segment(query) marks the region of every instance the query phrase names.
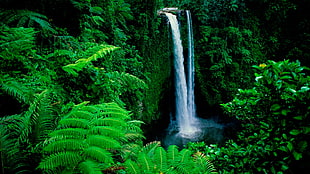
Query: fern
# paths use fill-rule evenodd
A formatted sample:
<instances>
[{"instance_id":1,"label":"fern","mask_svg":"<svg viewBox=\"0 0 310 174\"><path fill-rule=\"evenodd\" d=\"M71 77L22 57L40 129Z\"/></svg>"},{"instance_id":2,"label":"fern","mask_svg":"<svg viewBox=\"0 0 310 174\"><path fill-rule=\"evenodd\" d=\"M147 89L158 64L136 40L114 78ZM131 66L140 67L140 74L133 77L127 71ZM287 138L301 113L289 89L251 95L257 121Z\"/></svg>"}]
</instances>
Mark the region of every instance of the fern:
<instances>
[{"instance_id":1,"label":"fern","mask_svg":"<svg viewBox=\"0 0 310 174\"><path fill-rule=\"evenodd\" d=\"M84 148L83 154L99 162L105 163L108 164L114 163L113 162L112 154L108 151L102 148L94 146L91 146L89 147L85 149Z\"/></svg>"},{"instance_id":2,"label":"fern","mask_svg":"<svg viewBox=\"0 0 310 174\"><path fill-rule=\"evenodd\" d=\"M3 18L7 25L14 25L17 27L34 27L34 23L35 23L41 27L43 31L44 30L53 33L57 33L55 29L52 28L51 24L47 21L48 19L45 15L35 12L27 10L4 10L4 11L0 13L0 16Z\"/></svg>"},{"instance_id":3,"label":"fern","mask_svg":"<svg viewBox=\"0 0 310 174\"><path fill-rule=\"evenodd\" d=\"M154 156L154 160L156 165L157 166L155 167L161 171L166 171L168 167L167 166L167 152L163 149L165 148L159 147L158 147L155 152Z\"/></svg>"},{"instance_id":4,"label":"fern","mask_svg":"<svg viewBox=\"0 0 310 174\"><path fill-rule=\"evenodd\" d=\"M38 167L38 168L45 169L52 169L60 167L72 167L72 165L77 163L82 160L82 156L81 158L80 154L70 151L65 151L67 152L63 152L55 153L46 158L42 161Z\"/></svg>"},{"instance_id":5,"label":"fern","mask_svg":"<svg viewBox=\"0 0 310 174\"><path fill-rule=\"evenodd\" d=\"M90 160L86 160L86 161L81 162L78 167L79 167L82 173L87 174L102 174L100 166L97 165L99 164L95 162Z\"/></svg>"},{"instance_id":6,"label":"fern","mask_svg":"<svg viewBox=\"0 0 310 174\"><path fill-rule=\"evenodd\" d=\"M119 129L119 128L108 126L95 126L91 128L90 131L91 134L98 134L106 136L117 137L124 137L124 133L120 130Z\"/></svg>"},{"instance_id":7,"label":"fern","mask_svg":"<svg viewBox=\"0 0 310 174\"><path fill-rule=\"evenodd\" d=\"M109 103L94 105L86 105L87 101L76 106L66 115L60 120L57 130L50 133L50 137L44 150L48 154L38 167L41 169L55 171L59 169L61 171L75 172L82 171L86 173L97 173L100 171L108 168L115 163L114 154L117 151L122 151L124 147L128 147L129 143L133 143L133 140L120 141L127 137L125 136L128 131L127 127L129 124L127 123L130 118L129 114L130 113L113 103ZM62 152L71 152L68 154L80 155L79 159L74 161L70 160L68 161L67 156ZM53 166L49 163L56 161L56 165ZM57 161L61 161L64 160L65 165L59 165L62 163ZM70 162L70 166L66 164Z\"/></svg>"},{"instance_id":8,"label":"fern","mask_svg":"<svg viewBox=\"0 0 310 174\"><path fill-rule=\"evenodd\" d=\"M82 70L84 68L91 64L92 61L96 61L99 58L101 58L105 56L115 50L119 49L119 47L117 47L109 45L100 45L100 49L87 58L82 58L77 60L74 64L70 64L62 67L64 71L65 71L73 75L74 76L78 76L78 72ZM86 52L87 54L87 51Z\"/></svg>"},{"instance_id":9,"label":"fern","mask_svg":"<svg viewBox=\"0 0 310 174\"><path fill-rule=\"evenodd\" d=\"M119 142L118 141L111 138L107 136L95 135L91 135L86 139L87 140L85 141L91 145L98 146L102 148L109 149L119 149L121 146Z\"/></svg>"},{"instance_id":10,"label":"fern","mask_svg":"<svg viewBox=\"0 0 310 174\"><path fill-rule=\"evenodd\" d=\"M141 169L136 162L130 161L132 160L127 160L124 164L126 167L126 172L128 172L130 174L140 174L142 173L140 169Z\"/></svg>"},{"instance_id":11,"label":"fern","mask_svg":"<svg viewBox=\"0 0 310 174\"><path fill-rule=\"evenodd\" d=\"M138 155L138 159L137 160L139 164L143 170L144 173L153 173L155 168L155 164L154 163L148 155L144 153L141 153Z\"/></svg>"},{"instance_id":12,"label":"fern","mask_svg":"<svg viewBox=\"0 0 310 174\"><path fill-rule=\"evenodd\" d=\"M4 141L8 143L3 149L3 158L6 159L5 167L7 173L21 173L26 172L32 168L37 163L36 159L30 162L27 158L33 158L31 155L37 154L41 149L42 142L46 138L48 134L54 127L53 123L55 119L50 108L50 91L44 91L34 95L29 103L29 108L25 111L20 114L16 115L3 117L0 121L0 125L1 129L5 130L6 134L5 136L1 136L1 141Z\"/></svg>"},{"instance_id":13,"label":"fern","mask_svg":"<svg viewBox=\"0 0 310 174\"><path fill-rule=\"evenodd\" d=\"M168 147L167 151L163 148L159 146L159 142L152 142L143 147L137 154L137 157L133 157L127 160L124 164L128 173L137 173L141 174L148 173L167 173L171 174L178 173L186 174L197 173L206 173L204 174L213 173L217 173L213 165L204 155L200 154L196 154L192 155L191 151L187 149L183 149L183 150L179 152L177 146L173 145Z\"/></svg>"}]
</instances>

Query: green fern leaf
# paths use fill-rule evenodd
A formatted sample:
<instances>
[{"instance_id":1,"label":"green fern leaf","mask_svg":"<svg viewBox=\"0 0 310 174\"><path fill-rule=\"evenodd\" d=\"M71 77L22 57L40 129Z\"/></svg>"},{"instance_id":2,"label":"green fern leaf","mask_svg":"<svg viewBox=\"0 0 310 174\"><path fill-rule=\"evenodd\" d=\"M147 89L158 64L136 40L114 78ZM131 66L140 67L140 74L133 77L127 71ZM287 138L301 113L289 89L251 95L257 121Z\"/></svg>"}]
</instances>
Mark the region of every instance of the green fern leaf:
<instances>
[{"instance_id":1,"label":"green fern leaf","mask_svg":"<svg viewBox=\"0 0 310 174\"><path fill-rule=\"evenodd\" d=\"M180 151L179 155L180 157L180 161L181 163L185 162L190 161L191 151L187 149L182 149L184 150Z\"/></svg>"},{"instance_id":2,"label":"green fern leaf","mask_svg":"<svg viewBox=\"0 0 310 174\"><path fill-rule=\"evenodd\" d=\"M167 152L163 149L165 148L159 147L155 150L154 159L154 161L157 167L156 168L163 172L167 170L168 166L167 168Z\"/></svg>"},{"instance_id":3,"label":"green fern leaf","mask_svg":"<svg viewBox=\"0 0 310 174\"><path fill-rule=\"evenodd\" d=\"M33 94L31 90L30 90L20 83L16 81L7 81L9 82L2 83L0 84L1 88L2 89L8 94L11 96L17 97L15 98L22 103L29 104L32 100Z\"/></svg>"},{"instance_id":4,"label":"green fern leaf","mask_svg":"<svg viewBox=\"0 0 310 174\"><path fill-rule=\"evenodd\" d=\"M93 116L93 114L89 112L81 110L79 111L73 110L73 111L69 113L66 117L66 118L70 117L68 118L77 118L91 120Z\"/></svg>"},{"instance_id":5,"label":"green fern leaf","mask_svg":"<svg viewBox=\"0 0 310 174\"><path fill-rule=\"evenodd\" d=\"M73 139L81 139L85 138L87 134L87 130L86 129L78 128L68 128L64 129L56 130L49 135L52 137L58 138Z\"/></svg>"},{"instance_id":6,"label":"green fern leaf","mask_svg":"<svg viewBox=\"0 0 310 174\"><path fill-rule=\"evenodd\" d=\"M153 174L154 172L155 166L150 157L148 156L144 153L140 153L138 156L138 159L137 159L142 168L144 173L148 173Z\"/></svg>"},{"instance_id":7,"label":"green fern leaf","mask_svg":"<svg viewBox=\"0 0 310 174\"><path fill-rule=\"evenodd\" d=\"M179 159L178 158L179 154L178 147L175 145L170 145L167 150L167 156L168 162L170 166L173 166L178 163Z\"/></svg>"},{"instance_id":8,"label":"green fern leaf","mask_svg":"<svg viewBox=\"0 0 310 174\"><path fill-rule=\"evenodd\" d=\"M96 134L112 137L116 138L120 137L124 137L124 135L123 131L118 128L110 126L95 126L93 127L88 131L92 134Z\"/></svg>"},{"instance_id":9,"label":"green fern leaf","mask_svg":"<svg viewBox=\"0 0 310 174\"><path fill-rule=\"evenodd\" d=\"M102 168L100 168L98 163L90 160L86 160L86 161L81 162L78 167L79 167L79 168L83 174L102 174L101 169Z\"/></svg>"},{"instance_id":10,"label":"green fern leaf","mask_svg":"<svg viewBox=\"0 0 310 174\"><path fill-rule=\"evenodd\" d=\"M125 119L117 118L107 117L105 118L101 118L97 119L92 122L95 126L111 126L120 127L124 127L128 124L123 120Z\"/></svg>"},{"instance_id":11,"label":"green fern leaf","mask_svg":"<svg viewBox=\"0 0 310 174\"><path fill-rule=\"evenodd\" d=\"M106 150L102 148L94 146L90 146L92 147L89 147L85 149L84 148L83 154L84 154L89 157L99 162L106 163L104 164L109 164L113 163L113 161L112 154Z\"/></svg>"},{"instance_id":12,"label":"green fern leaf","mask_svg":"<svg viewBox=\"0 0 310 174\"><path fill-rule=\"evenodd\" d=\"M141 152L148 154L154 154L154 153L156 149L156 148L160 146L160 142L158 141L154 141L152 142L151 142L145 145L142 150Z\"/></svg>"},{"instance_id":13,"label":"green fern leaf","mask_svg":"<svg viewBox=\"0 0 310 174\"><path fill-rule=\"evenodd\" d=\"M114 51L120 48L121 47L117 47L110 45L100 45L100 49L98 50L89 57L87 58L82 58L77 60L74 64L70 64L62 67L64 71L65 71L75 76L77 76L79 71L80 71L87 66L92 64L91 63L92 61L96 61L99 58L101 58L105 56L113 51Z\"/></svg>"},{"instance_id":14,"label":"green fern leaf","mask_svg":"<svg viewBox=\"0 0 310 174\"><path fill-rule=\"evenodd\" d=\"M44 149L44 151L51 152L55 152L72 151L77 151L82 150L87 147L88 147L88 144L81 140L73 139L66 139L64 140L54 141L47 145Z\"/></svg>"},{"instance_id":15,"label":"green fern leaf","mask_svg":"<svg viewBox=\"0 0 310 174\"><path fill-rule=\"evenodd\" d=\"M196 165L199 166L200 171L207 171L207 173L217 173L215 168L213 164L208 159L205 155L199 152L198 152L193 155L195 162Z\"/></svg>"},{"instance_id":16,"label":"green fern leaf","mask_svg":"<svg viewBox=\"0 0 310 174\"><path fill-rule=\"evenodd\" d=\"M82 158L78 153L72 152L68 151L70 152L61 152L53 154L46 158L39 164L38 168L43 169L54 169L61 166L66 167L73 167L72 164L78 164L82 159Z\"/></svg>"},{"instance_id":17,"label":"green fern leaf","mask_svg":"<svg viewBox=\"0 0 310 174\"><path fill-rule=\"evenodd\" d=\"M127 160L124 164L126 168L126 172L129 174L142 174L141 169L140 171L141 167L137 165L138 164L130 160Z\"/></svg>"},{"instance_id":18,"label":"green fern leaf","mask_svg":"<svg viewBox=\"0 0 310 174\"><path fill-rule=\"evenodd\" d=\"M145 136L144 138L143 134L136 132L131 132L129 133L125 133L124 137L120 140L123 142L126 142L135 141L143 139L145 139Z\"/></svg>"},{"instance_id":19,"label":"green fern leaf","mask_svg":"<svg viewBox=\"0 0 310 174\"><path fill-rule=\"evenodd\" d=\"M90 144L91 145L97 146L105 149L119 149L121 147L120 142L117 141L109 137L100 135L92 135L87 137L86 142Z\"/></svg>"},{"instance_id":20,"label":"green fern leaf","mask_svg":"<svg viewBox=\"0 0 310 174\"><path fill-rule=\"evenodd\" d=\"M88 129L90 127L89 122L89 120L78 118L65 118L67 119L63 119L59 121L58 125L61 127L63 127L80 128Z\"/></svg>"}]
</instances>

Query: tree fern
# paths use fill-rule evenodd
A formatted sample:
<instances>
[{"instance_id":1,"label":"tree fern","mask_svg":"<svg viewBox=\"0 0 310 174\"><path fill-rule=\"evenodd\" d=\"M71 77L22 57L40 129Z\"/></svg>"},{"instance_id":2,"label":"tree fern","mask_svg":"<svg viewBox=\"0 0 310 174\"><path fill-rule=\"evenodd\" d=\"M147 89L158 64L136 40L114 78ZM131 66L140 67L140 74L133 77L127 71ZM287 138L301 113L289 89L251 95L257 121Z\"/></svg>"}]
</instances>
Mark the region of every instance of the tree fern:
<instances>
[{"instance_id":1,"label":"tree fern","mask_svg":"<svg viewBox=\"0 0 310 174\"><path fill-rule=\"evenodd\" d=\"M48 154L38 167L39 168L45 171L55 171L57 170L75 172L81 171L85 173L96 173L110 167L115 164L114 153L117 152L121 153L121 151L130 143L134 142L131 140L121 141L126 137L128 122L130 118L129 112L121 108L117 105L113 103L109 103L94 105L89 105L85 102L75 106L73 109L60 120L57 129L50 134L50 139L46 141L47 146L43 150ZM70 157L71 154L81 156L76 160L72 161ZM54 166L50 164L53 161L57 162ZM138 143L140 140L135 139ZM58 162L59 161L64 161L64 163ZM63 152L71 152L67 154Z\"/></svg>"}]
</instances>

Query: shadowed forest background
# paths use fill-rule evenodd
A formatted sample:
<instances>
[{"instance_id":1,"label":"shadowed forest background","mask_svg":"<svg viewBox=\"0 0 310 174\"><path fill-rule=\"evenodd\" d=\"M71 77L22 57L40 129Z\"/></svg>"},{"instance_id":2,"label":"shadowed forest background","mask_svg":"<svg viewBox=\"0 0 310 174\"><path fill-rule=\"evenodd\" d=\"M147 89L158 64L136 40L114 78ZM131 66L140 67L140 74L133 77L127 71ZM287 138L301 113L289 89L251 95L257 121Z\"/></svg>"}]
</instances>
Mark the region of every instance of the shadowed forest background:
<instances>
[{"instance_id":1,"label":"shadowed forest background","mask_svg":"<svg viewBox=\"0 0 310 174\"><path fill-rule=\"evenodd\" d=\"M310 79L309 75L310 59L310 0L304 0L157 0L25 0L21 2L16 0L0 0L0 173L168 173L298 173L309 171L310 151L310 105ZM225 137L222 143L191 142L183 147L174 146L163 147L156 137L169 125L169 115L173 106L173 57L171 33L166 19L157 15L157 10L165 7L174 7L190 10L192 15L195 56L195 90L198 115L204 118L217 117L220 123L226 125L232 124L225 133ZM184 47L187 47L186 38L183 38Z\"/></svg>"}]
</instances>

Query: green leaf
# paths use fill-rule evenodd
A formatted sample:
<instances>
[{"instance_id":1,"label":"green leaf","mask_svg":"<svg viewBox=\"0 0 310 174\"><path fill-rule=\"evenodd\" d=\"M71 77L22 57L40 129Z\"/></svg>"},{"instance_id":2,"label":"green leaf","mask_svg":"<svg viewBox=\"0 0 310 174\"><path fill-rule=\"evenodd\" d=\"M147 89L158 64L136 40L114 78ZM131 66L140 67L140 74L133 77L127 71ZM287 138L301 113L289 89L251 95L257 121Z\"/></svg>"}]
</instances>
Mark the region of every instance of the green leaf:
<instances>
[{"instance_id":1,"label":"green leaf","mask_svg":"<svg viewBox=\"0 0 310 174\"><path fill-rule=\"evenodd\" d=\"M280 79L283 80L288 79L292 79L292 77L290 76L284 75L286 76L281 76Z\"/></svg>"},{"instance_id":2,"label":"green leaf","mask_svg":"<svg viewBox=\"0 0 310 174\"><path fill-rule=\"evenodd\" d=\"M294 151L293 154L294 158L297 160L301 159L302 158L302 154Z\"/></svg>"},{"instance_id":3,"label":"green leaf","mask_svg":"<svg viewBox=\"0 0 310 174\"><path fill-rule=\"evenodd\" d=\"M293 129L295 130L291 130L290 133L292 135L297 135L301 133L301 131L299 130Z\"/></svg>"},{"instance_id":4,"label":"green leaf","mask_svg":"<svg viewBox=\"0 0 310 174\"><path fill-rule=\"evenodd\" d=\"M271 107L271 111L276 111L280 109L282 107L278 104L273 104Z\"/></svg>"},{"instance_id":5,"label":"green leaf","mask_svg":"<svg viewBox=\"0 0 310 174\"><path fill-rule=\"evenodd\" d=\"M303 118L303 116L295 116L297 117L292 117L297 120L302 120Z\"/></svg>"},{"instance_id":6,"label":"green leaf","mask_svg":"<svg viewBox=\"0 0 310 174\"><path fill-rule=\"evenodd\" d=\"M288 142L287 147L289 150L290 151L294 150L293 149L293 144L290 142Z\"/></svg>"}]
</instances>

